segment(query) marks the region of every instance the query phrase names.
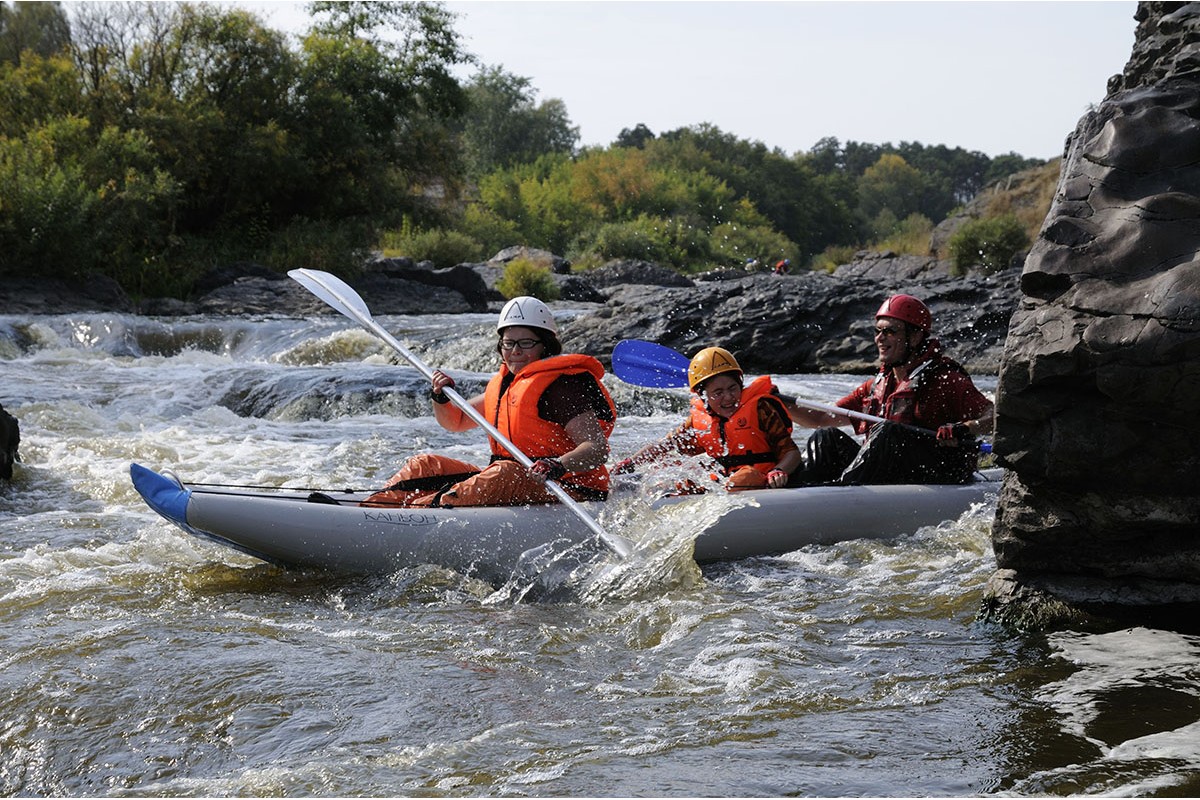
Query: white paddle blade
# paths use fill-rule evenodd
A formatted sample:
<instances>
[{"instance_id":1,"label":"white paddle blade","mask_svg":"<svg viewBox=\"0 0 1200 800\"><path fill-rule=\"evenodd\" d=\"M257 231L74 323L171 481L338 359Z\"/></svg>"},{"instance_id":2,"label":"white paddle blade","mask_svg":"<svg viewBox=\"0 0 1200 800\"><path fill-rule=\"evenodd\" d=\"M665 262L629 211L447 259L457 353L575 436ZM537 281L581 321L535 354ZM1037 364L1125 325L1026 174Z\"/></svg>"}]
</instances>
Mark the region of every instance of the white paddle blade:
<instances>
[{"instance_id":1,"label":"white paddle blade","mask_svg":"<svg viewBox=\"0 0 1200 800\"><path fill-rule=\"evenodd\" d=\"M300 268L288 271L288 275L313 294L339 312L360 322L371 319L371 313L363 300L354 289L336 276L324 271Z\"/></svg>"}]
</instances>

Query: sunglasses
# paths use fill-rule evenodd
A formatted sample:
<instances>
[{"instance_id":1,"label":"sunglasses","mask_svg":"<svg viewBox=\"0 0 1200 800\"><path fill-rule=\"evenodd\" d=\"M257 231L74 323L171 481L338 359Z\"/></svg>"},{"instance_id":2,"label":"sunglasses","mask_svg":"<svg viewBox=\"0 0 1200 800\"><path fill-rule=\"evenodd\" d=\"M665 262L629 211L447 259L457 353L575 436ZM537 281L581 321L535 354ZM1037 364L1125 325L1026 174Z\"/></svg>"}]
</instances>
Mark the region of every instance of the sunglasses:
<instances>
[{"instance_id":1,"label":"sunglasses","mask_svg":"<svg viewBox=\"0 0 1200 800\"><path fill-rule=\"evenodd\" d=\"M879 337L888 338L895 337L901 335L902 331L896 328L888 327L883 327L881 328L875 328L873 336L877 338Z\"/></svg>"}]
</instances>

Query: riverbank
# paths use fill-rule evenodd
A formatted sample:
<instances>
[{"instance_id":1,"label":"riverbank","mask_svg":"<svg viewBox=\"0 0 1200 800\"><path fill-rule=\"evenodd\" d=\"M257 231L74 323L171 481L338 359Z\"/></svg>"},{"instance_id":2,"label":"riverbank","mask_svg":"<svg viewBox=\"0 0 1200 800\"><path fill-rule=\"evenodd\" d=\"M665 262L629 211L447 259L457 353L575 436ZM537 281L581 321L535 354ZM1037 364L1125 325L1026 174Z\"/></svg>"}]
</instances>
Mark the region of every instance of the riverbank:
<instances>
[{"instance_id":1,"label":"riverbank","mask_svg":"<svg viewBox=\"0 0 1200 800\"><path fill-rule=\"evenodd\" d=\"M862 372L872 370L876 355L869 336L874 312L887 295L903 291L923 298L934 313L936 334L951 353L973 372L993 374L998 370L1009 318L1019 304L1019 270L1013 269L991 275L953 276L945 260L864 252L832 274L813 272L780 275L729 270L688 277L647 262L614 262L592 271L551 273L561 289L560 305L585 310L564 326L564 344L577 351L607 355L621 338L649 339L686 353L717 342L737 353L747 369L765 372ZM204 315L300 317L336 313L285 275L257 265L237 265L210 273L197 298L187 301L165 298L132 299L111 279L91 276L73 284L51 280L23 279L8 282L0 299L0 314L16 315L109 312L161 317ZM439 269L401 259L379 259L348 281L376 315L478 313L497 309L505 298L494 288L514 247L486 262Z\"/></svg>"}]
</instances>

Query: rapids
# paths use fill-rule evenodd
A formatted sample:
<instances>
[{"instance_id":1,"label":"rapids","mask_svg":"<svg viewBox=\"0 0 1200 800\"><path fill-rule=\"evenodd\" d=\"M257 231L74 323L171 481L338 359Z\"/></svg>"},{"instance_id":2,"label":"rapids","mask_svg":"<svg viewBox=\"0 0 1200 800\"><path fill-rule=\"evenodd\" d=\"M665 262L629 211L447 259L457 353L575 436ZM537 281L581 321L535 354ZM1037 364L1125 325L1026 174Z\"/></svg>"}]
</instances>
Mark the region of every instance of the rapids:
<instances>
[{"instance_id":1,"label":"rapids","mask_svg":"<svg viewBox=\"0 0 1200 800\"><path fill-rule=\"evenodd\" d=\"M655 544L641 560L598 572L575 597L534 603L431 566L361 580L285 571L182 533L145 506L128 481L129 462L174 470L192 482L364 489L380 485L407 455L427 448L478 462L487 454L481 433L447 434L431 420L426 382L369 334L334 314L311 319L159 319L107 314L0 318L0 403L20 420L23 458L12 484L0 485L0 795L232 796L237 795L605 796L1194 795L1200 792L1200 639L1141 627L1106 633L1019 634L985 625L974 618L994 562L989 541L992 507L891 542L857 541L698 569L688 556L703 513L719 513L722 497L656 518L615 509L605 520L631 539ZM451 371L465 395L480 389L494 365L490 315L384 317L379 320L427 363ZM618 458L674 427L686 404L680 393L637 391L608 376L622 416L611 444ZM848 375L777 375L783 390L830 403L860 379Z\"/></svg>"}]
</instances>

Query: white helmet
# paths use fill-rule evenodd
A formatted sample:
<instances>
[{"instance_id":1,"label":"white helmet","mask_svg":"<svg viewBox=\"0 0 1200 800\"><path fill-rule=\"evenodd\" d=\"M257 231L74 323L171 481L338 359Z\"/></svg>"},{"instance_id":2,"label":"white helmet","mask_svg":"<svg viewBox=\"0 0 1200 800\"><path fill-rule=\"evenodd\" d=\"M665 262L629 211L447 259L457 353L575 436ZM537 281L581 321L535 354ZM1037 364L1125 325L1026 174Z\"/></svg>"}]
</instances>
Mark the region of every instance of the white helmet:
<instances>
[{"instance_id":1,"label":"white helmet","mask_svg":"<svg viewBox=\"0 0 1200 800\"><path fill-rule=\"evenodd\" d=\"M558 331L553 315L545 303L536 298L528 296L522 296L511 299L507 302L500 313L497 324L497 331L501 331L505 328L511 326L520 326L547 330L557 336Z\"/></svg>"}]
</instances>

